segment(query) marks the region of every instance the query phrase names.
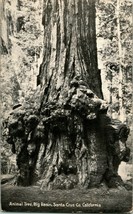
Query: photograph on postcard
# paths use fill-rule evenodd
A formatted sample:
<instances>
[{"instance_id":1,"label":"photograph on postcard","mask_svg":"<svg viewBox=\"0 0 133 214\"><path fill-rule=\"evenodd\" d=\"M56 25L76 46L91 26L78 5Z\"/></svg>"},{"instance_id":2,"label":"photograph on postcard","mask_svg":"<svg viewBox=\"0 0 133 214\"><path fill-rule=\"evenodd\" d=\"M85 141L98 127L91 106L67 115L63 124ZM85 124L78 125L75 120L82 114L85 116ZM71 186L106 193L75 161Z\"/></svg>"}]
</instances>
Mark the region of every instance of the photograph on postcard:
<instances>
[{"instance_id":1,"label":"photograph on postcard","mask_svg":"<svg viewBox=\"0 0 133 214\"><path fill-rule=\"evenodd\" d=\"M132 156L133 152L132 145L133 126L132 115L132 17L132 0L1 0L0 4L1 32L1 112L2 119L1 124L2 131L1 142L1 206L3 211L18 212L64 212L68 213L77 212L97 213L132 212Z\"/></svg>"}]
</instances>

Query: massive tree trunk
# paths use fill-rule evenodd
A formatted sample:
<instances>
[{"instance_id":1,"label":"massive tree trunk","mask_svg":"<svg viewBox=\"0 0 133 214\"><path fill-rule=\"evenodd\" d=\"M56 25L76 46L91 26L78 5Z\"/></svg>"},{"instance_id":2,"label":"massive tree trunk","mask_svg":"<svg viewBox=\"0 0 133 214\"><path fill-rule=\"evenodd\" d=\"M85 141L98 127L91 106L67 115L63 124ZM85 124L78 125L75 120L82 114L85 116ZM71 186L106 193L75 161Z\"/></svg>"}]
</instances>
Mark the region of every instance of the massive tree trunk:
<instances>
[{"instance_id":1,"label":"massive tree trunk","mask_svg":"<svg viewBox=\"0 0 133 214\"><path fill-rule=\"evenodd\" d=\"M119 138L120 131L124 130L128 136L128 129L119 122L112 123L111 119L106 116L107 108L106 102L102 100L101 81L97 63L96 33L95 30L95 0L49 0L44 2L43 20L44 30L44 48L43 61L40 67L40 72L38 76L38 82L41 86L40 96L41 96L39 108L36 110L32 108L27 110L22 107L15 108L8 121L9 127L9 132L8 143L12 143L14 152L17 154L17 163L19 171L17 182L18 185L29 185L36 181L40 180L42 189L69 189L77 187L87 188L100 185L103 180L107 181L111 186L112 178L118 178L118 167L121 161L129 155L129 151L127 152L125 143L126 139L123 140L123 135ZM121 138L123 143L122 151L120 141ZM119 178L116 183L113 179L113 185L117 185Z\"/></svg>"},{"instance_id":2,"label":"massive tree trunk","mask_svg":"<svg viewBox=\"0 0 133 214\"><path fill-rule=\"evenodd\" d=\"M40 110L43 113L48 117L47 121L48 127L46 133L46 147L44 162L44 169L46 164L47 166L44 172L44 181L42 185L46 187L48 185L62 187L60 185L72 187L77 184L85 186L99 184L106 169L106 157L105 146L103 138L95 123L89 120L97 117L98 108L100 108L100 100L95 101L94 93L102 99L100 74L97 65L97 52L96 43L95 20L95 3L93 0L85 1L78 0L78 1L58 1L53 0L48 2L44 1L43 22L44 28L44 56L39 75L41 86L43 92Z\"/></svg>"},{"instance_id":3,"label":"massive tree trunk","mask_svg":"<svg viewBox=\"0 0 133 214\"><path fill-rule=\"evenodd\" d=\"M100 75L97 66L97 52L96 43L95 20L95 1L91 0L87 1L76 1L69 0L65 1L44 1L43 21L44 29L44 55L43 62L41 66L41 70L39 76L43 91L47 94L43 102L51 101L55 100L60 103L64 102L66 95L66 90L69 90L70 86L70 82L76 77L83 81L96 95L102 98Z\"/></svg>"}]
</instances>

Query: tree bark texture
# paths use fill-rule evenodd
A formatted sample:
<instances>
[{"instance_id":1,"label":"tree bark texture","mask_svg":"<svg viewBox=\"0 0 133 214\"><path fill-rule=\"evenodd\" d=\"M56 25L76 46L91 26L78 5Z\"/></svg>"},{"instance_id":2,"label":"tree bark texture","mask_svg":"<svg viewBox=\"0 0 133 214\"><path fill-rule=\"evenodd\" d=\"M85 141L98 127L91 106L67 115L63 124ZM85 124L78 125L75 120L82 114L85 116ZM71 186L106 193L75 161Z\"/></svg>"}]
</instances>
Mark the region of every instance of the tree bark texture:
<instances>
[{"instance_id":1,"label":"tree bark texture","mask_svg":"<svg viewBox=\"0 0 133 214\"><path fill-rule=\"evenodd\" d=\"M100 185L104 180L110 186L116 186L123 182L117 173L119 164L123 160L128 161L130 151L126 146L126 141L129 131L127 127L119 121L112 121L106 114L108 106L106 102L102 100L101 81L97 63L96 33L95 30L95 0L49 0L44 1L43 16L42 22L44 26L44 48L43 61L40 67L40 71L37 82L41 85L40 95L41 99L39 108L24 109L24 107L20 106L14 109L9 118L7 124L9 132L7 141L13 145L13 150L17 155L18 174L17 185L30 185L38 181L41 185L41 189L70 189L78 187L84 188L95 187ZM119 138L121 130L124 134ZM123 135L127 136L124 139Z\"/></svg>"},{"instance_id":2,"label":"tree bark texture","mask_svg":"<svg viewBox=\"0 0 133 214\"><path fill-rule=\"evenodd\" d=\"M95 20L95 1L52 1L44 2L43 18L42 22L44 26L44 56L40 71L40 81L43 92L42 100L40 109L44 114L47 104L49 110L49 103L54 103L54 108L57 110L50 110L49 114L51 118L47 119L50 127L47 131L47 136L48 152L51 162L50 166L51 170L47 168L45 174L45 180L49 180L51 176L54 181L54 185L61 186L60 184L74 187L78 183L81 185L86 186L100 183L106 167L101 168L96 164L99 160L104 167L106 164L105 154L100 161L101 146L103 143L103 151L105 147L102 137L96 130L95 126L92 121L92 127L88 128L89 124L85 122L86 118L95 118L97 113L94 108L100 108L100 103L95 103L96 96L93 100L95 106L89 107L91 103L90 99L94 97L94 93L102 99L101 83L100 74L97 65L97 52L96 43ZM45 161L47 162L48 155L46 155ZM94 146L97 140L97 147ZM44 181L44 186L48 184ZM54 149L50 149L52 145ZM99 142L98 138L101 139Z\"/></svg>"},{"instance_id":3,"label":"tree bark texture","mask_svg":"<svg viewBox=\"0 0 133 214\"><path fill-rule=\"evenodd\" d=\"M44 26L44 56L39 75L43 91L46 92L47 95L44 102L52 100L53 101L54 99L59 102L63 102L66 95L66 90L69 90L70 86L70 83L74 77L76 77L83 81L99 98L103 98L101 87L101 79L99 71L97 65L97 52L96 41L95 18L95 1L91 0L87 1L83 0L71 1L73 0L59 1L50 0L48 1L44 1L43 18L42 22Z\"/></svg>"}]
</instances>

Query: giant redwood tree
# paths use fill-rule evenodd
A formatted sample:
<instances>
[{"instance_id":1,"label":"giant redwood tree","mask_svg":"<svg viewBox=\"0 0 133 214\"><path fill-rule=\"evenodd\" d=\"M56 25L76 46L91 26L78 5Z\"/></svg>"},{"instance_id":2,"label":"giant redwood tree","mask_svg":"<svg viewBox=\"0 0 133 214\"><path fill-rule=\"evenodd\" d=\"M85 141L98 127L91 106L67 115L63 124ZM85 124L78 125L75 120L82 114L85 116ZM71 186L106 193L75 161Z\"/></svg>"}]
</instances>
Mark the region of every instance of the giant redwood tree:
<instances>
[{"instance_id":1,"label":"giant redwood tree","mask_svg":"<svg viewBox=\"0 0 133 214\"><path fill-rule=\"evenodd\" d=\"M106 115L107 111L107 105L103 98L101 87L101 81L100 72L98 68L97 59L95 16L95 0L44 0L42 23L44 27L44 49L42 62L36 84L40 85L40 90L39 99L35 97L39 103L37 106L33 105L27 108L19 105L15 106L13 111L8 119L7 124L9 132L7 142L12 144L12 150L17 156L17 163L18 169L17 180L17 184L25 186L30 185L39 180L41 184L41 189L71 189L76 187L87 188L100 185L104 180L110 186L116 186L123 183L117 173L119 165L121 161L128 161L130 151L126 146L126 142L129 130L126 126L119 121L112 120Z\"/></svg>"}]
</instances>

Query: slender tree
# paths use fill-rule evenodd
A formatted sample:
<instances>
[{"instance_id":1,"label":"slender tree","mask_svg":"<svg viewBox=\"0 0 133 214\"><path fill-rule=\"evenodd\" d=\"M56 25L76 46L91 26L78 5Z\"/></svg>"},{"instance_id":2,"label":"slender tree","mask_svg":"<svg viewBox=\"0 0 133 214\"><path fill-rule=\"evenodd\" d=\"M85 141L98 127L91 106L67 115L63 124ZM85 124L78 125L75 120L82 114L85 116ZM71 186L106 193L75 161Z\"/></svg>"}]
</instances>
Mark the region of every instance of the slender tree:
<instances>
[{"instance_id":1,"label":"slender tree","mask_svg":"<svg viewBox=\"0 0 133 214\"><path fill-rule=\"evenodd\" d=\"M117 31L118 43L118 47L119 63L119 116L124 123L125 116L123 104L123 75L124 77L122 70L122 56L123 58L122 50L121 37L120 33L121 35L120 22L120 13L119 15L120 8L120 4L121 4L120 0L117 0L116 10L117 22Z\"/></svg>"}]
</instances>

